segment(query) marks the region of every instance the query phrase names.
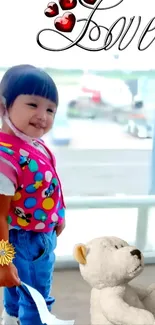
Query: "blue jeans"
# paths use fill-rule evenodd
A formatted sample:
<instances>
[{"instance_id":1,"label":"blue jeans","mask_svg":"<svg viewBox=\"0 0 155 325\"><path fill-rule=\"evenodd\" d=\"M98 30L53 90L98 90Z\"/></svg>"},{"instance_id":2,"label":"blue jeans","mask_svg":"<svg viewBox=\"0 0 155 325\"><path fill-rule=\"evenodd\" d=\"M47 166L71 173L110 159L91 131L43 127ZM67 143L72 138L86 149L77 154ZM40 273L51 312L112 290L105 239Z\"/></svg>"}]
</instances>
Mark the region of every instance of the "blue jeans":
<instances>
[{"instance_id":1,"label":"blue jeans","mask_svg":"<svg viewBox=\"0 0 155 325\"><path fill-rule=\"evenodd\" d=\"M56 232L46 233L40 233L29 231L11 229L9 233L9 237L10 243L12 243L15 249L16 253L14 261L14 265L17 267L19 276L22 281L38 290L43 296L47 304L47 308L51 311L51 307L55 300L50 294L52 282L52 276L54 268L55 260L54 249L56 248L57 240ZM10 288L4 288L4 306L7 313L12 316L18 317L21 325L31 325L33 324L38 325L42 325L39 315L38 311L34 302L29 294L20 287L14 287Z\"/></svg>"}]
</instances>

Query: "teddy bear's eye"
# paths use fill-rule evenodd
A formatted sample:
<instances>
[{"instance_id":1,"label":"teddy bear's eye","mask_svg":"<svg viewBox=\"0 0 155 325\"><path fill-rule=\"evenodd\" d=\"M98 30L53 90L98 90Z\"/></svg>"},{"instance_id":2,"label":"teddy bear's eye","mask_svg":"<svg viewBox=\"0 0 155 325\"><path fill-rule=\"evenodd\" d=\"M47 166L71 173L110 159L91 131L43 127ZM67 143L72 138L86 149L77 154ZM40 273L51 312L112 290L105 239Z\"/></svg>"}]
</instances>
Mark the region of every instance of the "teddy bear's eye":
<instances>
[{"instance_id":1,"label":"teddy bear's eye","mask_svg":"<svg viewBox=\"0 0 155 325\"><path fill-rule=\"evenodd\" d=\"M118 247L119 246L115 245L115 248L118 249Z\"/></svg>"}]
</instances>

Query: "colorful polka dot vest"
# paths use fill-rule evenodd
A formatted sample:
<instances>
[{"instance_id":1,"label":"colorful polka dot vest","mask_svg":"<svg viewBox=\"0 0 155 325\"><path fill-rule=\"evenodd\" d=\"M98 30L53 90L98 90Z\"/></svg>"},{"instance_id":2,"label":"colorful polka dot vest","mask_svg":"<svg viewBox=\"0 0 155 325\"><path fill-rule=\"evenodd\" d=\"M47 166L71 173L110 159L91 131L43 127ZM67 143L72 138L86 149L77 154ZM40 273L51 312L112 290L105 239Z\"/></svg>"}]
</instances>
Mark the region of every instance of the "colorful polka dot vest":
<instances>
[{"instance_id":1,"label":"colorful polka dot vest","mask_svg":"<svg viewBox=\"0 0 155 325\"><path fill-rule=\"evenodd\" d=\"M51 232L57 224L61 224L63 222L65 215L65 207L61 185L60 181L57 174L55 166L55 158L42 142L40 142L45 148L51 158L50 159L36 148L33 147L19 138L0 132L0 156L8 160L15 166L18 176L18 187L12 201L8 217L8 223L13 227L17 229L23 229L27 231L44 232Z\"/></svg>"}]
</instances>

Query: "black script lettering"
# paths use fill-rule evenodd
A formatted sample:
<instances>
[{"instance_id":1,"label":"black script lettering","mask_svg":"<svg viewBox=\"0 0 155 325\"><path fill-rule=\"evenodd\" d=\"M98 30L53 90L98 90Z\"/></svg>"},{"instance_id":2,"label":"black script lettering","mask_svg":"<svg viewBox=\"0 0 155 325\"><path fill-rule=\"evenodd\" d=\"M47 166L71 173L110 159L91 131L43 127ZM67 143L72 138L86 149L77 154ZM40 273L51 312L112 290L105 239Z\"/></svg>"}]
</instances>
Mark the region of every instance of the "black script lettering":
<instances>
[{"instance_id":1,"label":"black script lettering","mask_svg":"<svg viewBox=\"0 0 155 325\"><path fill-rule=\"evenodd\" d=\"M108 50L114 46L120 37L124 29L126 23L126 19L123 15L123 17L121 17L114 22L108 30L108 31L105 38L104 43L104 50ZM123 25L118 36L116 38L112 44L110 43L112 42L109 40L109 36L112 35L112 32L114 28L117 24L119 21L123 20ZM110 44L111 44L111 46L109 46Z\"/></svg>"},{"instance_id":2,"label":"black script lettering","mask_svg":"<svg viewBox=\"0 0 155 325\"><path fill-rule=\"evenodd\" d=\"M131 18L130 17L130 21L126 30L122 36L119 43L118 48L121 52L122 51L127 48L134 38L138 30L141 23L141 16L138 17L138 22L137 27L133 35L127 44L123 47L121 47L122 42L124 39L132 24L135 18L135 16Z\"/></svg>"},{"instance_id":3,"label":"black script lettering","mask_svg":"<svg viewBox=\"0 0 155 325\"><path fill-rule=\"evenodd\" d=\"M86 22L81 32L77 38L73 41L65 35L58 31L53 29L42 29L37 35L37 42L40 47L46 50L51 51L63 51L68 49L76 45L84 49L88 49L78 44L81 40L82 40L86 33L89 27L89 24L92 22L97 26L98 25L91 20L98 7L103 0L99 0L96 4L94 8L92 10L88 18L89 19L83 19L77 20L77 22L82 21L86 21ZM40 40L40 35L45 32L48 32L46 31L54 32L60 35L65 38L71 42L70 44L63 48L57 49L47 47L42 44Z\"/></svg>"},{"instance_id":4,"label":"black script lettering","mask_svg":"<svg viewBox=\"0 0 155 325\"><path fill-rule=\"evenodd\" d=\"M126 27L126 21L127 21L126 17L123 16L116 20L109 29L107 34L105 38L104 45L104 50L108 50L114 46L116 44L120 37L121 37L118 47L118 48L120 51L123 50L128 47L131 42L134 38L139 28L141 22L141 18L139 15L138 19L138 23L135 31L128 43L122 49L121 44L122 42L130 28L135 18L135 16L131 18L130 17L130 21L125 31L124 31L125 25ZM120 21L123 20L123 24L121 29L119 33L116 38L112 44L111 43L109 39L109 36L111 36L113 31L114 31L115 26L117 25L119 21ZM122 35L122 37L120 36Z\"/></svg>"},{"instance_id":5,"label":"black script lettering","mask_svg":"<svg viewBox=\"0 0 155 325\"><path fill-rule=\"evenodd\" d=\"M138 20L138 21L136 29L134 32L134 33L131 38L128 42L124 47L121 47L121 45L127 33L131 27L132 24L135 18L135 16L131 17L128 25L125 31L124 30L124 29L126 25L127 20L126 17L123 16L116 20L109 29L107 34L105 38L104 45L104 50L108 50L114 46L116 44L120 37L121 37L118 47L119 50L121 51L128 47L130 43L131 43L135 36L139 28L141 22L141 18L139 15ZM112 36L112 32L113 32L115 27L118 23L118 22L122 20L123 20L123 24L121 29L115 40L114 40L112 44L109 38L109 36ZM124 33L122 32L124 31ZM123 36L122 34L123 33Z\"/></svg>"},{"instance_id":6,"label":"black script lettering","mask_svg":"<svg viewBox=\"0 0 155 325\"><path fill-rule=\"evenodd\" d=\"M91 9L91 12L87 19L80 19L76 21L78 22L85 21L85 24L82 30L79 35L74 41L70 39L70 38L58 31L54 29L50 29L48 28L40 30L37 35L36 39L38 44L42 49L55 52L58 51L63 51L73 47L75 45L85 50L90 51L99 51L105 48L101 47L96 49L92 48L85 47L84 45L79 44L86 34L87 31L89 27L90 23L93 23L95 26L91 28L90 32L89 33L89 38L91 41L95 41L99 39L101 34L101 28L107 31L108 33L108 28L104 26L98 26L92 19L93 16L97 9L98 10L106 10L111 9L117 6L123 2L123 0L119 0L119 2L117 2L117 4L110 6L106 8L99 8L99 6L102 2L104 0L99 0L93 8L85 4L80 0L79 0L80 4L86 7L87 8ZM62 48L50 48L46 46L41 42L40 37L43 34L47 32L50 32L52 38L52 33L56 33L60 35L69 41L70 43L66 46ZM98 35L97 35L96 39L93 39L91 35L93 30L95 29L97 28ZM109 31L108 35L110 43L112 40L112 35Z\"/></svg>"},{"instance_id":7,"label":"black script lettering","mask_svg":"<svg viewBox=\"0 0 155 325\"><path fill-rule=\"evenodd\" d=\"M119 1L115 4L111 6L104 8L101 7L97 7L97 10L107 10L112 9L121 4L124 0L121 0ZM85 3L81 1L83 0L79 0L79 3L86 8L91 9L92 9L92 6Z\"/></svg>"},{"instance_id":8,"label":"black script lettering","mask_svg":"<svg viewBox=\"0 0 155 325\"><path fill-rule=\"evenodd\" d=\"M149 22L142 33L139 40L138 45L138 50L143 51L145 50L154 42L155 38L155 36L153 39L146 47L142 48L141 46L144 39L147 33L152 31L155 30L155 27L151 28L150 27L153 22L155 18L154 16Z\"/></svg>"}]
</instances>

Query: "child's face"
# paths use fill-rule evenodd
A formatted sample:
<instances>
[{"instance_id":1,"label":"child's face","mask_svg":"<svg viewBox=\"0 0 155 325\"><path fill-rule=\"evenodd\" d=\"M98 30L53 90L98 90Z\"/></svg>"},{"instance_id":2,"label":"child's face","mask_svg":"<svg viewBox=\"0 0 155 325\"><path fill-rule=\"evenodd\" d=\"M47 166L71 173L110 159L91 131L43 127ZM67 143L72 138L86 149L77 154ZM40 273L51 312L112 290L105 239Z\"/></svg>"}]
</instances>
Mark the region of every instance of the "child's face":
<instances>
[{"instance_id":1,"label":"child's face","mask_svg":"<svg viewBox=\"0 0 155 325\"><path fill-rule=\"evenodd\" d=\"M11 120L15 127L25 134L31 137L38 138L40 138L51 129L53 124L56 111L56 107L55 103L45 98L39 96L33 95L19 95L15 100L13 104L9 109L9 116Z\"/></svg>"}]
</instances>

